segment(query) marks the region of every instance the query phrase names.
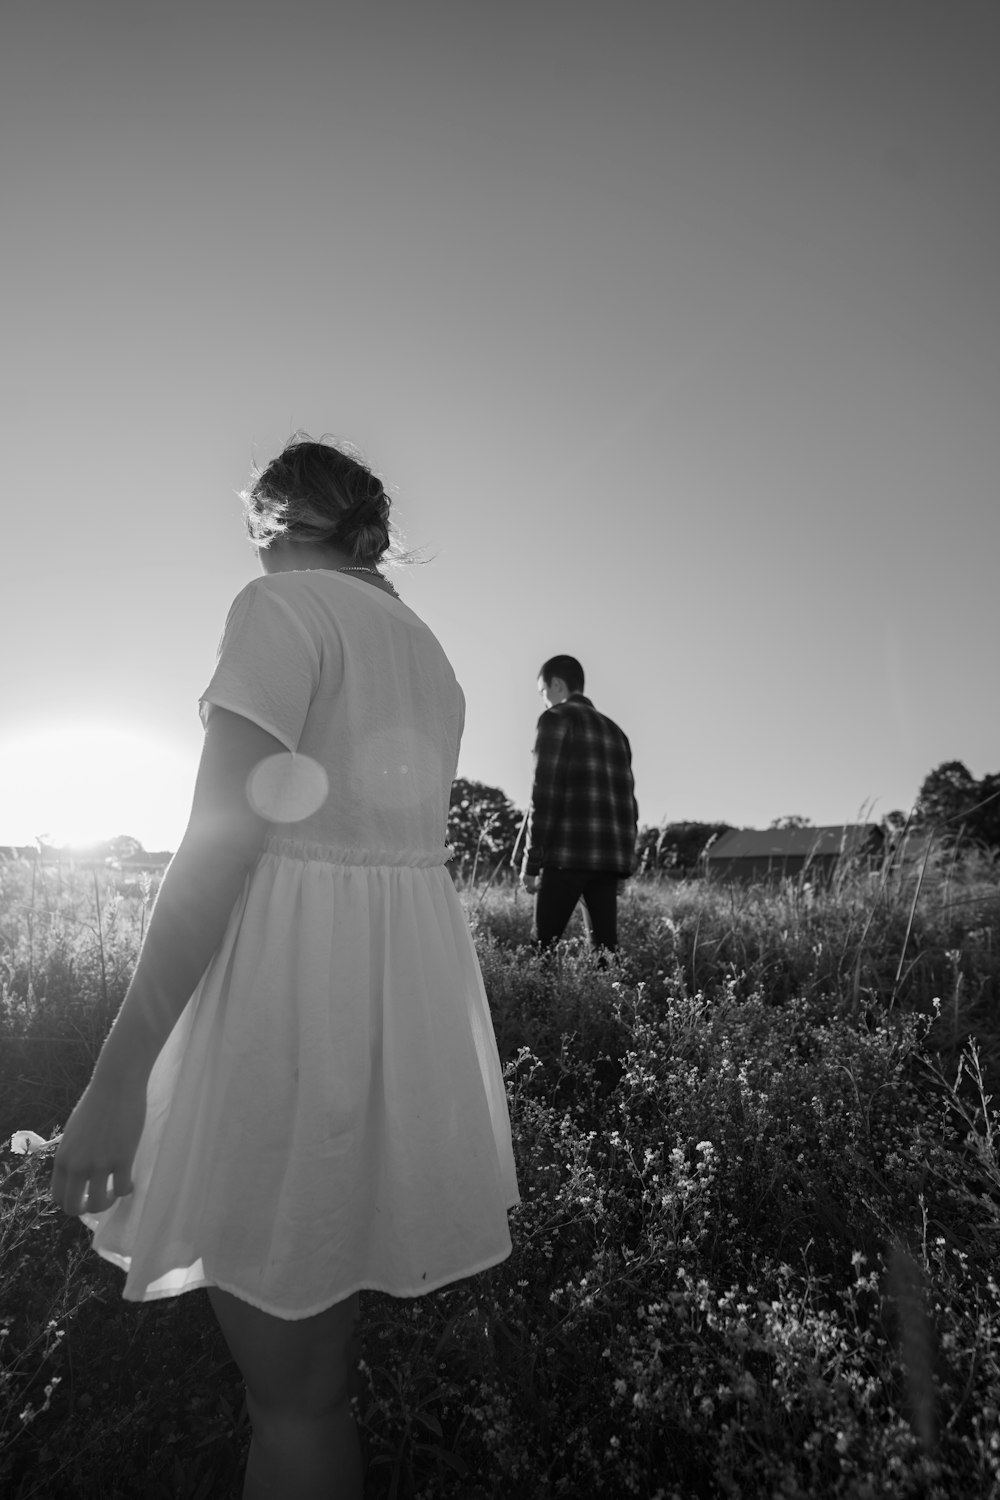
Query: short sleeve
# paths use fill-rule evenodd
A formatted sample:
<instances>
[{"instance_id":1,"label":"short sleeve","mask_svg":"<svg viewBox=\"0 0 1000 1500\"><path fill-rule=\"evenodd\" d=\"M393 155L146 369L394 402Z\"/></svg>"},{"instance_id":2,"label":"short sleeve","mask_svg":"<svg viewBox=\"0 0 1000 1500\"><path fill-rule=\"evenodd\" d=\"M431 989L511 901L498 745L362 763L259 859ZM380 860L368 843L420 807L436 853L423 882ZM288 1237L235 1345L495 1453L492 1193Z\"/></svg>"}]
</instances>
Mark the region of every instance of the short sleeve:
<instances>
[{"instance_id":1,"label":"short sleeve","mask_svg":"<svg viewBox=\"0 0 1000 1500\"><path fill-rule=\"evenodd\" d=\"M201 718L206 727L213 705L242 715L277 738L291 751L295 753L319 679L320 665L319 649L290 604L263 579L255 580L236 596L227 618L213 675L199 702Z\"/></svg>"}]
</instances>

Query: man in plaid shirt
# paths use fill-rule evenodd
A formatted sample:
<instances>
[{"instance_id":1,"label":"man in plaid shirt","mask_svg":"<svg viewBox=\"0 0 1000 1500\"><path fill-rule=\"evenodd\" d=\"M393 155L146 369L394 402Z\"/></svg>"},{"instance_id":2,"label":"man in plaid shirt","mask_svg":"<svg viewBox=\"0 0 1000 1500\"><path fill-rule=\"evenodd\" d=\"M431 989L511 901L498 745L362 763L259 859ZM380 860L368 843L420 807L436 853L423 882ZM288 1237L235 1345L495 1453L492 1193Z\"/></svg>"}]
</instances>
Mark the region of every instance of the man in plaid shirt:
<instances>
[{"instance_id":1,"label":"man in plaid shirt","mask_svg":"<svg viewBox=\"0 0 1000 1500\"><path fill-rule=\"evenodd\" d=\"M631 874L635 865L638 817L628 739L617 725L600 713L583 693L584 673L577 659L564 655L551 658L541 667L538 685L547 707L538 720L534 751L535 771L521 876L526 890L536 895L536 926L539 943L548 948L561 937L581 895L590 919L593 947L613 951L617 945L617 898L619 883Z\"/></svg>"}]
</instances>

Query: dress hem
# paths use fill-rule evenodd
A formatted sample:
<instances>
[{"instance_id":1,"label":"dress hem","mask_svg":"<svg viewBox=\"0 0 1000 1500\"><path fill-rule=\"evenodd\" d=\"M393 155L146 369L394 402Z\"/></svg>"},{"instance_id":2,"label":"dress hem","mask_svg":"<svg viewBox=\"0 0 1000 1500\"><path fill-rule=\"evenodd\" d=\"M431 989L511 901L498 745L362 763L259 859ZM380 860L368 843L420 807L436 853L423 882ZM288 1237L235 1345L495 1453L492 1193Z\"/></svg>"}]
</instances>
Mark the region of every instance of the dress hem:
<instances>
[{"instance_id":1,"label":"dress hem","mask_svg":"<svg viewBox=\"0 0 1000 1500\"><path fill-rule=\"evenodd\" d=\"M513 1246L466 1269L450 1273L431 1282L422 1283L415 1288L392 1286L365 1279L359 1280L346 1290L304 1309L289 1310L267 1305L264 1301L233 1285L205 1276L176 1290L166 1290L135 1296L123 1290L123 1300L143 1304L183 1296L188 1292L215 1287L232 1295L263 1312L286 1321L296 1321L317 1315L361 1291L375 1292L401 1298L415 1298L468 1278L499 1265L511 1255ZM126 1257L95 1246L96 1253L106 1260L127 1271Z\"/></svg>"}]
</instances>

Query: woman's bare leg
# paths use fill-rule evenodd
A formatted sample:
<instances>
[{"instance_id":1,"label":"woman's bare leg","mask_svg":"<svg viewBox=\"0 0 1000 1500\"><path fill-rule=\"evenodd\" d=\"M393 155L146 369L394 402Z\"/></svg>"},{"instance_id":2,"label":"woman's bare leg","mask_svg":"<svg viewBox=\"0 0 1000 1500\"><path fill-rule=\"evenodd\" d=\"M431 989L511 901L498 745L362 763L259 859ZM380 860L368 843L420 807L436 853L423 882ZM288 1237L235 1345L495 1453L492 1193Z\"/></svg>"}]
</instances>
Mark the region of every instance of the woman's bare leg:
<instances>
[{"instance_id":1,"label":"woman's bare leg","mask_svg":"<svg viewBox=\"0 0 1000 1500\"><path fill-rule=\"evenodd\" d=\"M232 1354L244 1377L253 1434L243 1490L244 1500L362 1500L363 1466L358 1432L350 1403L357 1356L358 1300L357 1294L310 1318L287 1320L270 1315L217 1288L208 1288L209 1299Z\"/></svg>"}]
</instances>

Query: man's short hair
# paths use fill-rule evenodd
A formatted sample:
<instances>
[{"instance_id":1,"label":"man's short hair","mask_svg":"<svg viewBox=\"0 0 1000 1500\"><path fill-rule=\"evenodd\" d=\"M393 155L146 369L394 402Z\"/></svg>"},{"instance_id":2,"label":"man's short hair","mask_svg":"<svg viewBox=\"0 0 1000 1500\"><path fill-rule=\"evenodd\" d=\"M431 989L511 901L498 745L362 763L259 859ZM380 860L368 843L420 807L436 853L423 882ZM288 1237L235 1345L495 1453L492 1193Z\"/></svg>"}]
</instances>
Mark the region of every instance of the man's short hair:
<instances>
[{"instance_id":1,"label":"man's short hair","mask_svg":"<svg viewBox=\"0 0 1000 1500\"><path fill-rule=\"evenodd\" d=\"M557 655L547 660L538 673L547 687L554 677L558 677L564 682L569 693L584 692L584 671L579 661L568 655Z\"/></svg>"}]
</instances>

